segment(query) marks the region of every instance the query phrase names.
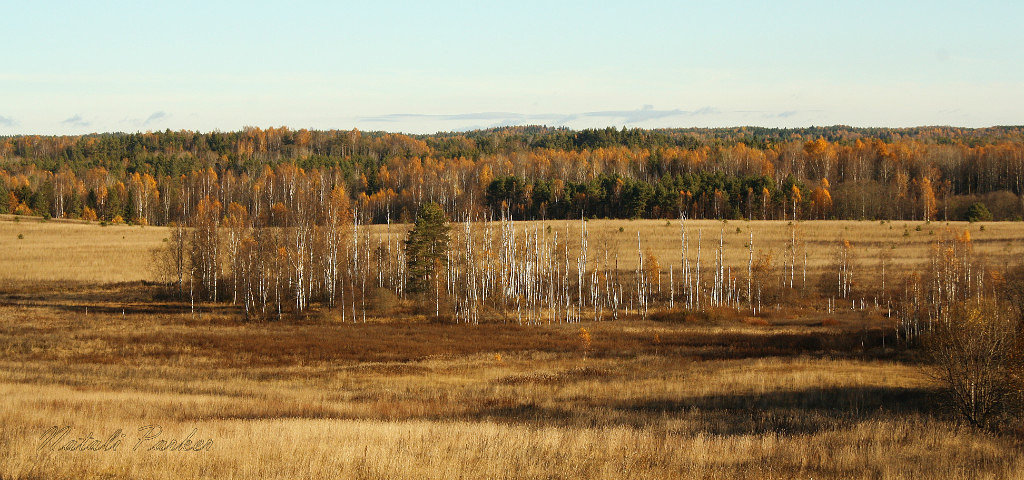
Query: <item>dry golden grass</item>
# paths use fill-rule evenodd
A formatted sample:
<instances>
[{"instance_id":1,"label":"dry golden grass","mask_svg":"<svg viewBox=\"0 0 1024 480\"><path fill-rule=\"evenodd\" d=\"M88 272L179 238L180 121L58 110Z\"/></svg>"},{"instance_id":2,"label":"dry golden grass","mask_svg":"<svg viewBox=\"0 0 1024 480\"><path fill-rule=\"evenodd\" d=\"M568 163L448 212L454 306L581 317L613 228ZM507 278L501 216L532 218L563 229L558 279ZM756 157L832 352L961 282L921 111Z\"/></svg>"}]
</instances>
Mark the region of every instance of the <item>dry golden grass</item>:
<instances>
[{"instance_id":1,"label":"dry golden grass","mask_svg":"<svg viewBox=\"0 0 1024 480\"><path fill-rule=\"evenodd\" d=\"M115 282L151 279L148 254L166 235L165 229L22 221L0 221L0 386L0 479L68 478L564 478L1024 478L1024 453L1018 439L982 433L956 425L935 405L935 386L922 374L911 352L893 350L887 320L869 311L842 311L828 316L808 310L770 311L754 320L726 312L704 318L660 314L657 321L627 320L585 324L593 343L585 354L579 339L579 324L530 327L496 324L473 326L425 322L423 317L373 318L367 324L346 324L327 314L279 322L245 323L230 309L206 305L200 315L189 314L186 306L163 298L152 284ZM926 258L931 238L928 225L904 238L901 223L804 222L805 238L820 248L811 255L818 268L825 264L827 244L843 233L860 249L902 241L896 260L907 266ZM592 247L603 234L617 241L622 269L632 269L637 227L664 262L678 258L678 222L589 221ZM785 223L729 221L726 225L727 262L744 263L747 228L755 228L757 246L782 250L789 229ZM979 251L998 261L1019 254L1024 232L1020 223L969 225ZM115 452L59 451L39 447L42 432L56 425L71 425L71 436L106 437L121 429L126 438ZM161 425L164 439L192 437L214 440L204 452L147 451L153 440L133 451L140 426ZM703 229L708 262L722 222L689 222ZM578 222L569 222L570 235L578 235ZM946 225L933 223L936 236Z\"/></svg>"},{"instance_id":2,"label":"dry golden grass","mask_svg":"<svg viewBox=\"0 0 1024 480\"><path fill-rule=\"evenodd\" d=\"M804 221L796 223L798 242L807 245L809 271L817 273L832 263L833 248L840 238L847 238L864 267L874 270L879 252L883 248L889 249L894 263L905 268L926 264L932 243L951 229L958 233L966 229L970 231L977 252L998 263L1018 259L1024 252L1024 222L989 222L984 224L963 222L922 222L894 221L885 223L868 221ZM696 242L699 231L702 242L702 261L706 266L713 263L720 235L723 239L725 264L745 270L749 254L746 246L753 230L755 253L773 253L776 261L780 262L791 236L792 225L787 221L703 220L686 220L686 228L689 239L689 257L692 263L696 257ZM642 248L652 250L666 271L670 262L679 266L681 254L679 220L589 220L587 224L591 255L595 255L604 241L608 242L611 252L618 251L620 269L634 270L637 262L637 235L639 231ZM516 222L526 228L551 226L563 239L567 227L574 246L579 244L580 222L551 221L547 222ZM803 245L798 248L802 266Z\"/></svg>"},{"instance_id":3,"label":"dry golden grass","mask_svg":"<svg viewBox=\"0 0 1024 480\"><path fill-rule=\"evenodd\" d=\"M13 215L0 217L0 265L0 283L68 281L90 282L153 281L157 277L149 266L151 255L168 235L165 227L86 224L79 222L42 221L38 218L22 217L19 222L12 221ZM951 230L969 230L977 252L996 264L1019 261L1024 252L1024 222L991 222L980 224L961 222L935 222L805 221L798 224L799 240L807 244L809 270L815 275L831 264L834 244L841 237L850 240L862 268L875 272L879 250L888 249L897 268L909 268L927 263L932 242ZM591 260L597 257L606 243L611 252L618 251L620 270L633 271L637 261L636 244L639 231L644 249L650 248L658 258L667 277L668 265L680 263L680 230L678 220L590 220L588 224ZM696 258L696 241L698 229L702 236L702 263L712 265L720 234L724 231L725 263L745 271L748 258L749 231L753 230L755 251L773 253L778 265L791 235L789 221L741 221L691 220L687 222L691 262ZM550 228L564 240L567 231L572 245L579 245L580 221L549 221L545 222L516 222L519 229ZM392 225L392 236L404 236L408 226ZM375 234L383 236L387 230L384 225L370 226Z\"/></svg>"},{"instance_id":4,"label":"dry golden grass","mask_svg":"<svg viewBox=\"0 0 1024 480\"><path fill-rule=\"evenodd\" d=\"M1 216L0 225L0 285L24 282L48 281L108 282L148 280L154 278L150 268L151 252L160 247L167 233L165 228L118 225L101 226L97 223L46 221L30 217L22 217L16 223L11 216Z\"/></svg>"},{"instance_id":5,"label":"dry golden grass","mask_svg":"<svg viewBox=\"0 0 1024 480\"><path fill-rule=\"evenodd\" d=\"M301 321L243 323L227 312L192 316L177 305L141 310L141 305L162 306L147 296L152 288L137 284L113 286L29 286L0 293L0 478L844 478L1023 478L1024 458L1014 441L959 427L934 408L933 386L906 353L880 348L879 338L864 337L849 317L836 327L813 326L814 319L773 319L782 326L756 326L729 319L708 323L623 321L585 324L594 341L585 358L576 324L535 327L395 322L356 324ZM116 452L70 452L39 448L42 432L55 425L72 425L72 436L108 437L120 428L126 436ZM202 452L147 451L159 439L185 438L195 428L193 439L213 439L210 449ZM144 425L161 425L162 435L133 450ZM117 309L126 299L131 302L123 315Z\"/></svg>"}]
</instances>

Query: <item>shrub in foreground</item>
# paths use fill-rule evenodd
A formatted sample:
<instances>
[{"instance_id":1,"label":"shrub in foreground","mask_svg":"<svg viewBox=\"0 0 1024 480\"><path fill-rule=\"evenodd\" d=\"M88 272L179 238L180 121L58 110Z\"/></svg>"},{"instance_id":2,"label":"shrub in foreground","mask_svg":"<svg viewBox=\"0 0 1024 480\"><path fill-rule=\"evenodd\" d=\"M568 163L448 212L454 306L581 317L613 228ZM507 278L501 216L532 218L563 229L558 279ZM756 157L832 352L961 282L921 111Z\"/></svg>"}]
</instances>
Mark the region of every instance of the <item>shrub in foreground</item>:
<instances>
[{"instance_id":1,"label":"shrub in foreground","mask_svg":"<svg viewBox=\"0 0 1024 480\"><path fill-rule=\"evenodd\" d=\"M947 404L956 415L971 425L988 430L994 430L1020 420L1018 414L1024 411L1022 403L1024 392L1024 354L1024 326L1020 315L1003 302L988 300L970 300L953 307L946 319L936 322L933 329L924 340L924 350L929 361L930 374L941 383Z\"/></svg>"}]
</instances>

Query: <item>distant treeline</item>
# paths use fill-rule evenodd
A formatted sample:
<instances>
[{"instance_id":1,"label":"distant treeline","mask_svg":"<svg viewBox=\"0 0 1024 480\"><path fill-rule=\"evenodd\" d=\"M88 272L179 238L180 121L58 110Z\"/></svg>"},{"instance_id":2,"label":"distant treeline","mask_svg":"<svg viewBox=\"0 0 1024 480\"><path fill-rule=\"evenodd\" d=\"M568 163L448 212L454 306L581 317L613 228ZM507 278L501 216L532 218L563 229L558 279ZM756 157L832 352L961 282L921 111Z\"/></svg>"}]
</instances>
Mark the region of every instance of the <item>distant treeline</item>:
<instances>
[{"instance_id":1,"label":"distant treeline","mask_svg":"<svg viewBox=\"0 0 1024 480\"><path fill-rule=\"evenodd\" d=\"M188 213L207 195L225 208L232 203L269 215L276 203L284 205L297 180L343 188L363 222L408 221L423 202L436 201L453 217L507 214L517 219L599 217L622 218L743 218L766 219L962 219L982 203L996 220L1020 219L1024 212L1024 127L869 129L842 126L786 129L748 127L711 129L569 129L532 126L410 136L383 132L290 130L286 128L249 128L236 132L177 132L117 133L70 136L0 136L0 212L158 224L189 222Z\"/></svg>"}]
</instances>

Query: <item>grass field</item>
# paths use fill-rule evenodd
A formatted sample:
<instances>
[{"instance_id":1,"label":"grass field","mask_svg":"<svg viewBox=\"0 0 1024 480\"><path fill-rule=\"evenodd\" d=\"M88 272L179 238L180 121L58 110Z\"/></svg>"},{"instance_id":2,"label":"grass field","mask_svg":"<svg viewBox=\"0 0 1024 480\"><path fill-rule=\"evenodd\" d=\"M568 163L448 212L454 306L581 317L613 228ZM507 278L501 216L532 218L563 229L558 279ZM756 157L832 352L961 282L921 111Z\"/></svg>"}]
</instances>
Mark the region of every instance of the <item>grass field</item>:
<instances>
[{"instance_id":1,"label":"grass field","mask_svg":"<svg viewBox=\"0 0 1024 480\"><path fill-rule=\"evenodd\" d=\"M20 217L16 223L13 216L0 216L0 257L0 282L17 283L42 281L111 282L151 280L155 277L150 265L153 251L162 245L162 239L167 237L167 229L163 227L147 227L120 225L101 226L97 223L46 221L30 217Z\"/></svg>"},{"instance_id":2,"label":"grass field","mask_svg":"<svg viewBox=\"0 0 1024 480\"><path fill-rule=\"evenodd\" d=\"M1024 450L1017 437L986 434L956 424L937 403L936 387L918 364L915 353L896 349L882 328L890 321L870 310L843 311L831 316L806 309L769 312L755 323L735 314L656 321L627 318L619 321L535 327L495 324L472 326L430 322L421 317L377 318L366 324L339 323L330 316L248 324L231 311L210 305L196 315L149 283L148 254L166 235L162 228L0 221L0 419L0 478L857 478L1024 478ZM872 222L808 222L801 225L809 242L830 242L842 232L860 246L904 241L898 260L908 266L928 255L929 230ZM634 254L637 227L659 256L676 259L679 224L649 221L590 221L591 235L620 235L626 259ZM1019 223L969 225L978 250L1001 262L1020 254L1024 230ZM767 248L783 248L787 224L731 221L726 226L727 241L741 251L749 227ZM71 426L61 444L86 435L104 441L123 432L123 442L113 451L61 451L42 444L47 428ZM160 450L162 441L187 438L213 441L200 452ZM705 231L716 241L722 222L691 222ZM592 336L589 348L580 338L581 326ZM139 428L159 425L160 435Z\"/></svg>"},{"instance_id":3,"label":"grass field","mask_svg":"<svg viewBox=\"0 0 1024 480\"><path fill-rule=\"evenodd\" d=\"M11 216L0 216L0 251L8 252L0 260L0 282L49 281L109 282L155 280L157 276L149 266L152 253L169 234L165 227L86 224L75 222L42 221L37 218L23 217L16 223ZM972 224L964 222L930 222L813 221L797 224L800 264L805 244L808 255L808 268L817 273L832 262L832 249L839 238L851 241L859 262L873 273L880 250L889 249L896 267L903 269L926 264L933 241L952 231L969 230L976 251L994 264L1013 262L1024 256L1024 222L993 222ZM791 237L791 224L779 221L741 221L691 220L686 222L690 245L689 257L692 262L697 256L696 239L699 231L702 242L701 258L705 265L712 263L720 234L724 241L724 262L745 270L748 257L747 243L750 231L754 232L755 251L773 253L779 263ZM610 252L618 252L620 268L629 271L635 268L637 260L637 232L641 233L642 249L650 248L659 259L666 275L669 263L680 264L680 230L678 221L652 220L592 220L587 222L591 257L595 259L606 245ZM567 231L573 246L579 246L580 221L551 221L547 222L517 222L518 227L530 230L549 227L564 239ZM407 225L392 225L392 236L404 236ZM387 227L377 225L369 227L379 236L385 236Z\"/></svg>"}]
</instances>

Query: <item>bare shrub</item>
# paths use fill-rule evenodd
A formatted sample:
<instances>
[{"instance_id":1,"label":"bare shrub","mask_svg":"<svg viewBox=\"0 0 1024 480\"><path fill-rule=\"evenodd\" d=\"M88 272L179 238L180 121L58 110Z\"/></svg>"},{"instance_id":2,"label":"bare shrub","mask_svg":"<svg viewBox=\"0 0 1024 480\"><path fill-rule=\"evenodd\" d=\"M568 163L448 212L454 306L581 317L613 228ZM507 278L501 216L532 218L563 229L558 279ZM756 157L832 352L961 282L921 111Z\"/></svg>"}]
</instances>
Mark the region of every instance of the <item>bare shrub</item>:
<instances>
[{"instance_id":1,"label":"bare shrub","mask_svg":"<svg viewBox=\"0 0 1024 480\"><path fill-rule=\"evenodd\" d=\"M1021 318L1006 303L991 299L955 303L947 318L934 322L932 331L925 336L923 346L930 364L929 373L942 384L946 399L953 412L973 426L990 430L1006 425L1022 408L1022 384L1021 369L1024 365L1022 350L1024 346L1024 332Z\"/></svg>"},{"instance_id":2,"label":"bare shrub","mask_svg":"<svg viewBox=\"0 0 1024 480\"><path fill-rule=\"evenodd\" d=\"M152 261L149 266L155 277L168 284L173 286L179 297L184 295L185 286L190 270L191 250L190 241L187 229L183 226L172 224L168 230L168 237L164 239L163 247L152 251Z\"/></svg>"}]
</instances>

